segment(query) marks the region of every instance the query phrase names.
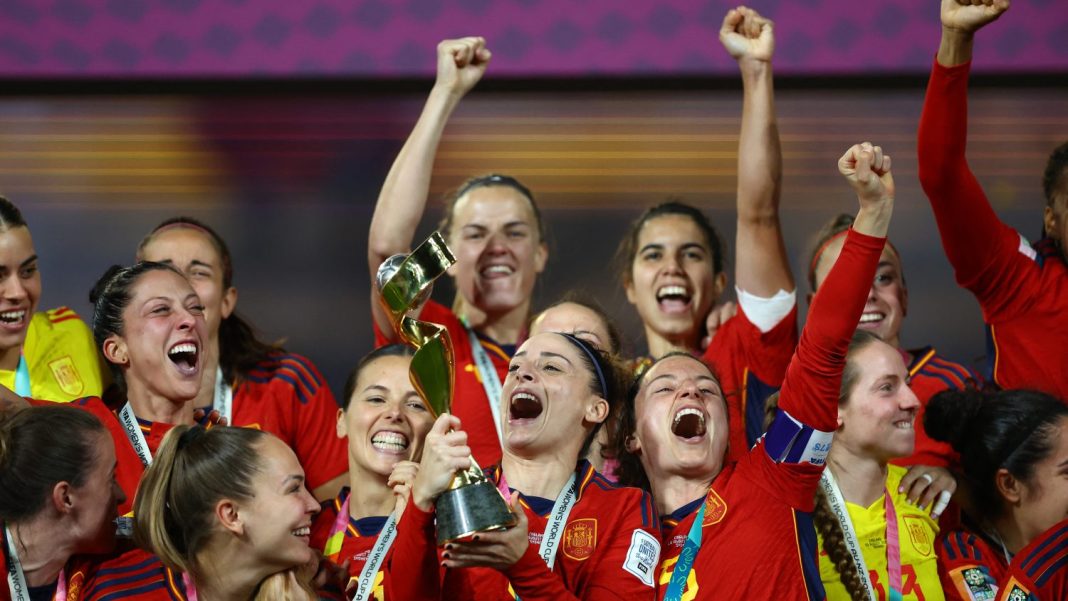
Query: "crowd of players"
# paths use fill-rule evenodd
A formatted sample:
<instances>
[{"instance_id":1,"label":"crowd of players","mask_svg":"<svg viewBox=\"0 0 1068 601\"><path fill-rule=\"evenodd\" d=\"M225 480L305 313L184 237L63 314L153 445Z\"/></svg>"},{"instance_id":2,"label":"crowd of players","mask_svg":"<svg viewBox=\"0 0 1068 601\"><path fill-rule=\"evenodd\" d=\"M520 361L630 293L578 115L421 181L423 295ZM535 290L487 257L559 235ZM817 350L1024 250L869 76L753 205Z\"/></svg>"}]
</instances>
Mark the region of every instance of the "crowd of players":
<instances>
[{"instance_id":1,"label":"crowd of players","mask_svg":"<svg viewBox=\"0 0 1068 601\"><path fill-rule=\"evenodd\" d=\"M738 161L735 304L719 302L727 287L724 241L700 209L676 201L642 212L620 244L621 284L643 323L647 356L621 359L619 331L592 297L574 293L534 315L530 295L547 262L546 228L532 192L512 176L494 174L469 179L449 199L441 229L455 255L456 300L450 308L428 300L418 314L448 330L456 359L452 413L434 416L408 378L413 351L400 340L371 282L376 349L357 363L337 400L311 361L267 343L237 314L232 259L222 236L190 217L165 220L141 241L133 265L108 269L92 292L93 314L88 326L68 308L37 312L41 281L29 228L15 204L0 198L0 529L5 601L136 599L639 599L1068 600L1068 270L1068 143L1053 151L1044 174L1043 239L1033 244L1000 221L966 163L967 87L974 34L1008 9L1008 0L941 0L942 35L918 127L919 176L958 282L978 299L988 333L989 371L980 375L928 348L904 349L899 339L909 300L901 257L886 237L895 202L891 155L867 141L844 151L837 168L858 199L857 212L828 221L810 258L807 321L798 333L797 286L788 264L778 214L782 163L773 96L774 26L755 11L741 6L725 15L719 39L740 67L744 92ZM370 226L368 263L372 275L388 256L408 252L427 205L434 156L452 111L483 76L492 56L481 37L440 43L437 78L417 123L385 179ZM515 513L517 525L437 545L434 501L473 457Z\"/></svg>"}]
</instances>

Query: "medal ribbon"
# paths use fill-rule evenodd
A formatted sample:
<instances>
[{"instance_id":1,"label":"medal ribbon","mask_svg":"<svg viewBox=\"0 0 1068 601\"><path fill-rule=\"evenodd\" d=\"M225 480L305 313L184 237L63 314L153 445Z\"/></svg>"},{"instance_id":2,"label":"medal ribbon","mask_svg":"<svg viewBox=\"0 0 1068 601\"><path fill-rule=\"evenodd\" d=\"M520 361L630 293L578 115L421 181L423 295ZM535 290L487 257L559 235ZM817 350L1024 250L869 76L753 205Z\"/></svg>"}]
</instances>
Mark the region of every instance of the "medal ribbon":
<instances>
[{"instance_id":1,"label":"medal ribbon","mask_svg":"<svg viewBox=\"0 0 1068 601\"><path fill-rule=\"evenodd\" d=\"M233 390L231 385L224 379L221 367L217 367L215 390L212 409L219 411L220 415L227 420L227 425L234 426L232 418L233 408Z\"/></svg>"},{"instance_id":2,"label":"medal ribbon","mask_svg":"<svg viewBox=\"0 0 1068 601\"><path fill-rule=\"evenodd\" d=\"M703 521L705 513L706 503L702 502L689 532L683 549L672 573L665 596L663 601L680 601L697 555L702 543L703 535Z\"/></svg>"},{"instance_id":3,"label":"medal ribbon","mask_svg":"<svg viewBox=\"0 0 1068 601\"><path fill-rule=\"evenodd\" d=\"M118 414L119 419L127 436L131 443L135 452L140 459L144 467L148 467L152 461L152 455L144 435L135 416L131 405L128 401Z\"/></svg>"},{"instance_id":4,"label":"medal ribbon","mask_svg":"<svg viewBox=\"0 0 1068 601\"><path fill-rule=\"evenodd\" d=\"M4 541L7 552L7 578L9 591L12 601L30 601L29 589L18 557L14 539L9 529L5 526L3 530ZM54 601L67 601L67 585L64 568L60 570L57 578L56 589L53 597Z\"/></svg>"},{"instance_id":5,"label":"medal ribbon","mask_svg":"<svg viewBox=\"0 0 1068 601\"><path fill-rule=\"evenodd\" d=\"M15 393L23 397L30 397L32 394L30 376L28 366L26 361L24 355L20 353L19 361L17 366L15 378Z\"/></svg>"},{"instance_id":6,"label":"medal ribbon","mask_svg":"<svg viewBox=\"0 0 1068 601\"><path fill-rule=\"evenodd\" d=\"M889 491L885 489L884 494L885 515L887 523L886 531L887 553L887 561L889 581L889 601L902 601L902 574L899 531L896 511Z\"/></svg>"},{"instance_id":7,"label":"medal ribbon","mask_svg":"<svg viewBox=\"0 0 1068 601\"><path fill-rule=\"evenodd\" d=\"M395 514L391 513L382 528L364 566L361 571L357 581L357 587L351 598L354 601L365 601L371 598L375 577L378 572L396 537L397 520ZM327 540L324 550L324 555L334 563L339 563L341 548L348 528L351 493L343 503Z\"/></svg>"},{"instance_id":8,"label":"medal ribbon","mask_svg":"<svg viewBox=\"0 0 1068 601\"><path fill-rule=\"evenodd\" d=\"M493 419L499 442L503 443L503 436L501 431L500 414L500 407L502 384L497 371L476 333L467 325L466 320L461 320L467 333L480 380L484 389Z\"/></svg>"}]
</instances>

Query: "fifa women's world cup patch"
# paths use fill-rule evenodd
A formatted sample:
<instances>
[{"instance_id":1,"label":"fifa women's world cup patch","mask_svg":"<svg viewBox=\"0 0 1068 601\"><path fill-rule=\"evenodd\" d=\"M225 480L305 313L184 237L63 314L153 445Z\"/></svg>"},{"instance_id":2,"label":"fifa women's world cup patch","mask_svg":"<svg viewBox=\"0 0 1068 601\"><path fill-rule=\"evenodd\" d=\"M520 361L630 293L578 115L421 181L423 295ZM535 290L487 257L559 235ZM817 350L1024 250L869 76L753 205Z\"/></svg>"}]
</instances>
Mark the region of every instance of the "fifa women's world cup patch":
<instances>
[{"instance_id":1,"label":"fifa women's world cup patch","mask_svg":"<svg viewBox=\"0 0 1068 601\"><path fill-rule=\"evenodd\" d=\"M660 548L660 542L654 537L645 531L635 529L632 534L632 541L627 553L623 568L638 578L641 582L650 587L654 587L654 573L659 562Z\"/></svg>"},{"instance_id":2,"label":"fifa women's world cup patch","mask_svg":"<svg viewBox=\"0 0 1068 601\"><path fill-rule=\"evenodd\" d=\"M574 560L581 561L590 557L594 552L597 541L597 518L584 518L575 520L568 524L564 532L562 549L565 555Z\"/></svg>"}]
</instances>

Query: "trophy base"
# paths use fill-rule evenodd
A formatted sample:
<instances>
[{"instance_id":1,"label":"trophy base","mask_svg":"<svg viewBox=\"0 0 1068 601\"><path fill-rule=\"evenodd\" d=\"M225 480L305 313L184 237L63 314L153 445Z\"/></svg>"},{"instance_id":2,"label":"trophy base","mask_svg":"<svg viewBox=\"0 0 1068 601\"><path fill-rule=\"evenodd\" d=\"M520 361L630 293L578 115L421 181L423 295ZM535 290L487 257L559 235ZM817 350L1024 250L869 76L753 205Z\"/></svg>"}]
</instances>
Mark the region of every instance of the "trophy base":
<instances>
[{"instance_id":1,"label":"trophy base","mask_svg":"<svg viewBox=\"0 0 1068 601\"><path fill-rule=\"evenodd\" d=\"M445 491L435 501L437 540L439 546L481 532L505 529L516 524L517 518L510 510L499 492L489 480L482 480Z\"/></svg>"}]
</instances>

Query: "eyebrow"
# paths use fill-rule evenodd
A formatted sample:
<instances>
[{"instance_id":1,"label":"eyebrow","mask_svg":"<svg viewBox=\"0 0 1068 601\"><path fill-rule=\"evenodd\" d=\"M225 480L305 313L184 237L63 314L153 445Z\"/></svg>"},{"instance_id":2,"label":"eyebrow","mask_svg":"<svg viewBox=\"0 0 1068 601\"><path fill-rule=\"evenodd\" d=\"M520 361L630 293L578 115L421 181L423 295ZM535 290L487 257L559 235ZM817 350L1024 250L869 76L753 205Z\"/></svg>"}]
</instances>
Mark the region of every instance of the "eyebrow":
<instances>
[{"instance_id":1,"label":"eyebrow","mask_svg":"<svg viewBox=\"0 0 1068 601\"><path fill-rule=\"evenodd\" d=\"M648 381L648 384L651 384L656 381L662 379L669 379L673 381L678 379L674 374L670 373L666 373L656 377ZM703 381L708 381L713 383L717 383L715 379L706 375L696 376L696 380Z\"/></svg>"},{"instance_id":2,"label":"eyebrow","mask_svg":"<svg viewBox=\"0 0 1068 601\"><path fill-rule=\"evenodd\" d=\"M573 363L565 356L561 354L553 352L548 351L544 351L539 355L542 357L553 357L566 361L569 365ZM527 351L522 351L514 354L512 359L527 356Z\"/></svg>"},{"instance_id":3,"label":"eyebrow","mask_svg":"<svg viewBox=\"0 0 1068 601\"><path fill-rule=\"evenodd\" d=\"M388 388L382 385L378 384L371 384L363 389L362 392L367 392L373 390L378 390L388 392Z\"/></svg>"},{"instance_id":4,"label":"eyebrow","mask_svg":"<svg viewBox=\"0 0 1068 601\"><path fill-rule=\"evenodd\" d=\"M20 267L24 267L38 260L38 255L34 254L20 264Z\"/></svg>"},{"instance_id":5,"label":"eyebrow","mask_svg":"<svg viewBox=\"0 0 1068 601\"><path fill-rule=\"evenodd\" d=\"M305 476L300 474L292 474L283 479L282 486L284 487L290 483L291 481L295 481L302 484L305 480Z\"/></svg>"}]
</instances>

